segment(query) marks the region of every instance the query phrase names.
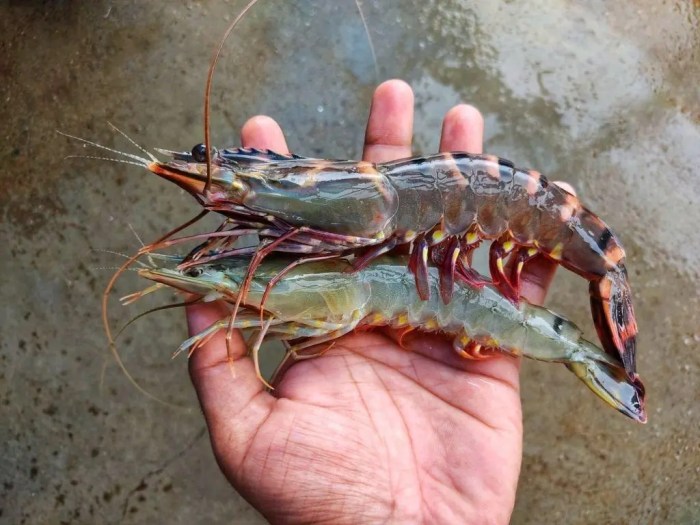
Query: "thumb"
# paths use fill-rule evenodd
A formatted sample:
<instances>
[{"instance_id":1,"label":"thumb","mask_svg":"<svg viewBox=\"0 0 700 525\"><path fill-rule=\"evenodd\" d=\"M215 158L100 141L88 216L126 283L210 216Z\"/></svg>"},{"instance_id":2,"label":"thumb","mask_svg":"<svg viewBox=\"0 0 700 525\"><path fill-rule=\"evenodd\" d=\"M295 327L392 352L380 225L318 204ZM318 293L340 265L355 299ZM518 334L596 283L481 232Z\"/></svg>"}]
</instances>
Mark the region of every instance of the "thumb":
<instances>
[{"instance_id":1,"label":"thumb","mask_svg":"<svg viewBox=\"0 0 700 525\"><path fill-rule=\"evenodd\" d=\"M213 449L222 469L228 474L230 466L239 464L247 448L247 444L270 413L275 400L264 388L257 376L251 359L247 357L245 343L239 331L235 329L230 344L230 354L226 346L226 329L223 329L195 351L189 359L190 376L198 396L208 426ZM187 317L190 334L197 334L219 320L231 314L222 303L198 303L187 307Z\"/></svg>"}]
</instances>

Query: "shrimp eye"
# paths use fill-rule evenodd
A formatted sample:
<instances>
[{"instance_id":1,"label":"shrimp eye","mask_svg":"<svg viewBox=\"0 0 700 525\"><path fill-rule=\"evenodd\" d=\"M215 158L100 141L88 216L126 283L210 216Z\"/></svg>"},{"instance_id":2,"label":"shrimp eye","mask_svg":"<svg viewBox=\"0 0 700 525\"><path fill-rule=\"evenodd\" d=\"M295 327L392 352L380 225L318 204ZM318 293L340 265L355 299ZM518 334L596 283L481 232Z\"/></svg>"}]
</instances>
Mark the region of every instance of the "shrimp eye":
<instances>
[{"instance_id":1,"label":"shrimp eye","mask_svg":"<svg viewBox=\"0 0 700 525\"><path fill-rule=\"evenodd\" d=\"M203 271L201 268L196 267L192 267L187 270L186 269L185 276L196 278L202 275Z\"/></svg>"},{"instance_id":2,"label":"shrimp eye","mask_svg":"<svg viewBox=\"0 0 700 525\"><path fill-rule=\"evenodd\" d=\"M206 148L205 144L201 143L194 146L191 151L191 154L195 162L201 163L206 162Z\"/></svg>"}]
</instances>

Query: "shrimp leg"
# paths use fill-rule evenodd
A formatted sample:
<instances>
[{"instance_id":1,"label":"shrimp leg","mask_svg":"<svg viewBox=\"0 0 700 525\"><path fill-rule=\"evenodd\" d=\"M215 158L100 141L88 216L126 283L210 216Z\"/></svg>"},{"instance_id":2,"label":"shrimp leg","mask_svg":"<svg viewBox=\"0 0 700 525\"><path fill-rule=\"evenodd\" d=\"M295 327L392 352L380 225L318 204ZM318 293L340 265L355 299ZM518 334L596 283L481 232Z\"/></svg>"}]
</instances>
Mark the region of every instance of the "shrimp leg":
<instances>
[{"instance_id":1,"label":"shrimp leg","mask_svg":"<svg viewBox=\"0 0 700 525\"><path fill-rule=\"evenodd\" d=\"M497 287L501 294L515 304L519 303L519 295L512 285L505 273L505 259L515 248L515 243L509 236L504 236L493 242L490 247L489 256L489 267L493 283Z\"/></svg>"}]
</instances>

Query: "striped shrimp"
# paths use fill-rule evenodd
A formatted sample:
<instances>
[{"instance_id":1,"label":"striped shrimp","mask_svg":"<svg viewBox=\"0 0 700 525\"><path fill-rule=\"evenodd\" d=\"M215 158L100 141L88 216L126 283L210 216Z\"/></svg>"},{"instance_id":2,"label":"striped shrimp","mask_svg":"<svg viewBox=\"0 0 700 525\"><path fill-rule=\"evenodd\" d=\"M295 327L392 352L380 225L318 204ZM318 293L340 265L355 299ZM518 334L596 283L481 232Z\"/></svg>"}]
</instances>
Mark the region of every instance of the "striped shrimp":
<instances>
[{"instance_id":1,"label":"striped shrimp","mask_svg":"<svg viewBox=\"0 0 700 525\"><path fill-rule=\"evenodd\" d=\"M261 315L260 307L268 282L291 262L287 256L276 255L268 258L258 267L241 310L234 323L236 328L253 328L259 332L251 351L257 368L260 343L267 336L292 342L288 354L300 358L313 357L321 353L305 354L304 350L320 344L327 344L355 329L381 326L440 333L452 339L455 351L465 358L483 359L499 353L564 364L597 395L610 405L636 421L646 422L643 387L629 379L617 361L585 339L574 324L546 309L523 301L517 306L488 285L480 288L459 284L454 289L455 300L446 305L439 297L439 268L429 264L427 282L431 295L427 301L418 296L408 265L408 256L381 255L353 274L347 271L352 265L345 258L311 262L294 268L270 292ZM222 298L231 305L235 303L248 269L248 259L232 257L183 269L170 266L140 269L139 274L148 279L209 300ZM215 333L229 327L229 319L222 319L183 343L179 350L193 352Z\"/></svg>"}]
</instances>

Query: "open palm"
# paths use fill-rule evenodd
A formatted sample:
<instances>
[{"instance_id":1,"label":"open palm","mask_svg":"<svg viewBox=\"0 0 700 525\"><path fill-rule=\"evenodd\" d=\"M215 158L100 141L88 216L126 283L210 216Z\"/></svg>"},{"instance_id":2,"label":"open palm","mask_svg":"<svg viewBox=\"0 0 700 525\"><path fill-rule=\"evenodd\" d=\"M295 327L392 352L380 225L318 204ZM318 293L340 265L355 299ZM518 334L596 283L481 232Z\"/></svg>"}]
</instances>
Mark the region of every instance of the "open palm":
<instances>
[{"instance_id":1,"label":"open palm","mask_svg":"<svg viewBox=\"0 0 700 525\"><path fill-rule=\"evenodd\" d=\"M512 512L521 460L522 430L517 359L501 356L478 362L461 359L441 337L418 334L405 340L402 348L391 331L353 334L340 339L323 357L296 363L282 377L271 395L258 380L239 334L235 334L235 380L231 374L222 333L192 355L189 367L209 428L214 453L223 472L240 493L273 523L371 523L375 522L484 523L507 523ZM391 80L377 87L370 114L365 144L364 160L379 162L410 156L413 114L413 93L405 83ZM440 150L482 151L483 121L477 109L462 104L447 112L443 126ZM281 128L268 117L255 117L242 130L243 146L287 151ZM536 257L524 271L523 295L533 302L541 302L555 270L551 263ZM219 304L200 304L187 309L190 332L198 332L227 313Z\"/></svg>"}]
</instances>

